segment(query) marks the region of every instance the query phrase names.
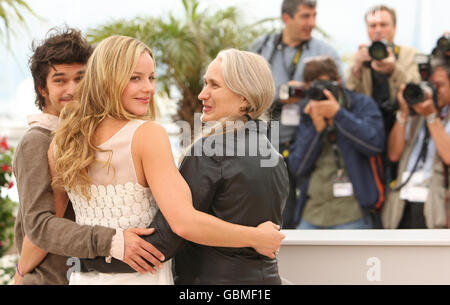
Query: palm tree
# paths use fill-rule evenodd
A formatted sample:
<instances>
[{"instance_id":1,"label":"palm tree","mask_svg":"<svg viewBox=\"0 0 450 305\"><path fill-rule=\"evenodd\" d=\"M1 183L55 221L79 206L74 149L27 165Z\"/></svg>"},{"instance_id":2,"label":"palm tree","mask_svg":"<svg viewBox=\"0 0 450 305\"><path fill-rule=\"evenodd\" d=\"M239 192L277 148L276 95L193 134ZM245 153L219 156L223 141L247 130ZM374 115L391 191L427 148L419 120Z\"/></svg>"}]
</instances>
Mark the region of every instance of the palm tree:
<instances>
[{"instance_id":1,"label":"palm tree","mask_svg":"<svg viewBox=\"0 0 450 305\"><path fill-rule=\"evenodd\" d=\"M11 27L13 21L18 21L20 25L25 25L23 14L20 11L24 9L33 15L36 16L35 14L26 1L22 0L0 0L0 19L3 24L0 27L0 39L4 39L7 45L9 42L10 33L14 33Z\"/></svg>"},{"instance_id":2,"label":"palm tree","mask_svg":"<svg viewBox=\"0 0 450 305\"><path fill-rule=\"evenodd\" d=\"M201 105L197 97L203 87L203 74L208 64L213 60L220 50L230 48L247 49L252 42L260 35L268 30L260 25L274 19L266 19L253 24L245 24L239 11L235 7L231 7L211 13L207 9L199 11L199 0L182 0L184 11L184 18L178 19L171 14L164 18L139 18L131 20L121 20L104 25L99 28L88 31L88 37L94 44L112 35L124 35L134 37L144 42L152 48L156 57L159 90L165 93L170 97L175 92L180 94L178 115L173 119L186 121L193 127L194 113L201 111Z\"/></svg>"}]
</instances>

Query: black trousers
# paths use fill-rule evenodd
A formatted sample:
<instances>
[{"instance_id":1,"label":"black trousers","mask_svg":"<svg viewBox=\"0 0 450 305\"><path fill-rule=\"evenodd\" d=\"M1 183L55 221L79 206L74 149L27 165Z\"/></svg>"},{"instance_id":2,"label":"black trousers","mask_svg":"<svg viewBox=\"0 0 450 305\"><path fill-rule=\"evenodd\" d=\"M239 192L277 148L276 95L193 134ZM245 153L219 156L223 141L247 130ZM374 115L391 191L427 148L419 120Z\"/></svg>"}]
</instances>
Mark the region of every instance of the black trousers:
<instances>
[{"instance_id":1,"label":"black trousers","mask_svg":"<svg viewBox=\"0 0 450 305\"><path fill-rule=\"evenodd\" d=\"M399 225L398 229L428 229L425 222L424 211L424 202L415 202L405 201L405 207L401 221Z\"/></svg>"}]
</instances>

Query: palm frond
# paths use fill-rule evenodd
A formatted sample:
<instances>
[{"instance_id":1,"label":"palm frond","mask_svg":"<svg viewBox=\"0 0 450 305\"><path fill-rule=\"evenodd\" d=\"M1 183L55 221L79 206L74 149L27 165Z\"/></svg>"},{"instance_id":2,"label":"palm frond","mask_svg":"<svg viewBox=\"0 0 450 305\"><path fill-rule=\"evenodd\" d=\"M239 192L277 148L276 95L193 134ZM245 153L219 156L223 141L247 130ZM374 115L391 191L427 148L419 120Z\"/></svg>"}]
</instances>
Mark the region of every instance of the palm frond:
<instances>
[{"instance_id":1,"label":"palm frond","mask_svg":"<svg viewBox=\"0 0 450 305\"><path fill-rule=\"evenodd\" d=\"M8 47L11 36L16 35L16 34L12 25L15 21L21 26L26 28L25 18L23 14L24 10L34 16L34 17L42 20L43 19L35 14L35 13L27 3L26 1L22 0L0 0L0 18L1 22L0 29L0 40L3 40Z\"/></svg>"},{"instance_id":2,"label":"palm frond","mask_svg":"<svg viewBox=\"0 0 450 305\"><path fill-rule=\"evenodd\" d=\"M274 29L269 25L274 23L274 18L269 18L250 24L244 22L242 11L235 7L230 7L212 12L206 8L201 10L198 0L181 0L184 11L184 16L180 17L170 14L156 18L136 18L132 20L118 20L111 22L96 29L89 30L88 36L91 42L96 43L111 35L126 35L139 39L151 47L154 52L157 64L156 68L158 77L158 90L162 90L170 97L170 90L175 87L181 96L179 103L179 115L176 119L181 119L192 123L194 111L199 111L200 104L197 97L202 89L204 73L209 63L215 58L219 51L229 48L247 49L257 37Z\"/></svg>"}]
</instances>

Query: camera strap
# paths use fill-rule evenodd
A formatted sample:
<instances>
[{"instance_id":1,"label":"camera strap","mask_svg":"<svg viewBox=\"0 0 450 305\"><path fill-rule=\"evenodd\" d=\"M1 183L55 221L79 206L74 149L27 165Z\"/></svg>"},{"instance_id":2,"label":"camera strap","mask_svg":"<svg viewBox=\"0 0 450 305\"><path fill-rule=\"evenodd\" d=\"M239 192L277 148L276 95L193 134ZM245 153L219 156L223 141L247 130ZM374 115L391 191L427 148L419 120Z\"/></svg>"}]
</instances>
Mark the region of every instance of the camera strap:
<instances>
[{"instance_id":1,"label":"camera strap","mask_svg":"<svg viewBox=\"0 0 450 305\"><path fill-rule=\"evenodd\" d=\"M335 125L334 124L331 126L327 126L326 131L327 129L327 133L328 141L331 143L337 168L338 172L338 176L341 174L343 167L341 163L341 154L338 146L337 145L337 134ZM350 99L346 91L341 88L340 87L339 94L340 92L338 99L339 104L345 108L345 109L350 110L351 106L350 103Z\"/></svg>"},{"instance_id":2,"label":"camera strap","mask_svg":"<svg viewBox=\"0 0 450 305\"><path fill-rule=\"evenodd\" d=\"M282 32L281 32L274 37L274 43L272 51L268 60L269 63L272 64L273 59L277 50L281 52L283 65L289 77L289 80L292 80L296 71L302 54L303 48L310 41L307 41L303 42L296 47L297 51L289 68L285 66L285 59L284 50L286 46L282 41Z\"/></svg>"},{"instance_id":3,"label":"camera strap","mask_svg":"<svg viewBox=\"0 0 450 305\"><path fill-rule=\"evenodd\" d=\"M393 47L394 57L395 55L396 60L398 60L400 51L400 46L394 44Z\"/></svg>"},{"instance_id":4,"label":"camera strap","mask_svg":"<svg viewBox=\"0 0 450 305\"><path fill-rule=\"evenodd\" d=\"M419 165L420 161L425 162L427 156L429 139L430 139L430 134L428 129L425 125L425 135L423 141L422 147L420 151L419 155L415 163L414 164L413 168L410 173L410 174L404 183L403 183L399 186L394 188L393 191L398 191L406 185L410 180L417 169L418 165Z\"/></svg>"},{"instance_id":5,"label":"camera strap","mask_svg":"<svg viewBox=\"0 0 450 305\"><path fill-rule=\"evenodd\" d=\"M301 43L300 45L296 47L297 49L297 51L292 61L290 66L288 67L285 66L285 54L284 50L285 46L283 43L282 52L282 61L286 72L288 72L289 78L289 80L292 80L296 71L302 54L303 48L304 43Z\"/></svg>"},{"instance_id":6,"label":"camera strap","mask_svg":"<svg viewBox=\"0 0 450 305\"><path fill-rule=\"evenodd\" d=\"M330 143L331 143L333 151L335 161L338 172L339 173L343 168L342 164L341 163L341 154L337 145L337 141L336 128L333 123L333 126L327 126L326 131L327 129L327 138Z\"/></svg>"}]
</instances>

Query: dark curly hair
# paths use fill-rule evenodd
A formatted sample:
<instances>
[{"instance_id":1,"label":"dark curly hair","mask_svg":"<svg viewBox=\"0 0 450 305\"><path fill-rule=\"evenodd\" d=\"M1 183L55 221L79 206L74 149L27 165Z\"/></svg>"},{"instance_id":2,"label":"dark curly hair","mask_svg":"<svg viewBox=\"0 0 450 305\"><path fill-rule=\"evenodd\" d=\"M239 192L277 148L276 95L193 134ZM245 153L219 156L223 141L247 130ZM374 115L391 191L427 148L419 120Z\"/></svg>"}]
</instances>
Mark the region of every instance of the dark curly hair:
<instances>
[{"instance_id":1,"label":"dark curly hair","mask_svg":"<svg viewBox=\"0 0 450 305\"><path fill-rule=\"evenodd\" d=\"M60 64L71 64L75 63L82 64L86 64L93 51L93 48L77 29L65 27L66 28L52 28L47 34L46 38L42 41L34 41L32 45L33 54L30 58L29 62L31 73L33 78L36 95L35 105L42 111L45 104L45 99L38 90L47 88L47 77L51 67Z\"/></svg>"},{"instance_id":2,"label":"dark curly hair","mask_svg":"<svg viewBox=\"0 0 450 305\"><path fill-rule=\"evenodd\" d=\"M333 81L338 81L340 78L338 68L336 63L332 57L326 56L319 56L313 57L307 59L304 66L303 75L304 82L308 83L318 79L321 76L325 75L329 77Z\"/></svg>"}]
</instances>

